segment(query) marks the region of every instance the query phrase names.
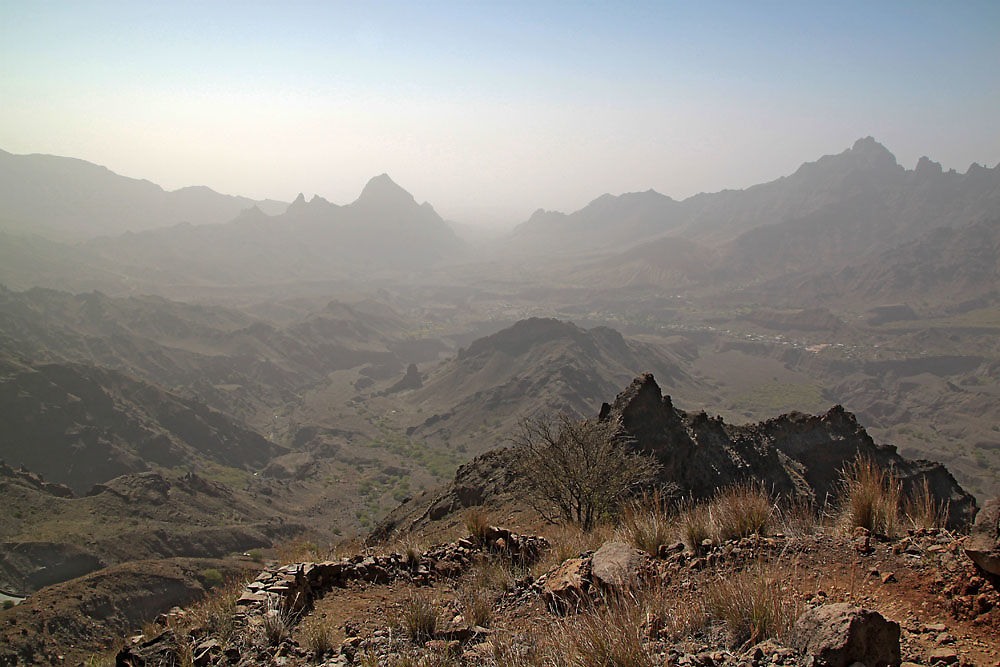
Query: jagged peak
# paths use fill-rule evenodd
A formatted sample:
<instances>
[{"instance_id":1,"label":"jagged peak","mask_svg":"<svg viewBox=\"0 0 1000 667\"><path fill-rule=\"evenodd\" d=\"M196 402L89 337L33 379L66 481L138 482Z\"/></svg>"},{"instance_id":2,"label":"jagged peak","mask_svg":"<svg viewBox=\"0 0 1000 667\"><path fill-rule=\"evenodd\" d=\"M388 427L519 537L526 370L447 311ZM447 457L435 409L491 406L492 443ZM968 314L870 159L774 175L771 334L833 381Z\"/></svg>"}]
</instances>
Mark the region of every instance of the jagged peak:
<instances>
[{"instance_id":1,"label":"jagged peak","mask_svg":"<svg viewBox=\"0 0 1000 667\"><path fill-rule=\"evenodd\" d=\"M870 136L859 138L845 154L863 161L866 166L898 166L895 156L882 144Z\"/></svg>"},{"instance_id":2,"label":"jagged peak","mask_svg":"<svg viewBox=\"0 0 1000 667\"><path fill-rule=\"evenodd\" d=\"M914 170L916 173L925 174L923 173L932 174L940 174L943 172L941 164L932 160L926 156L919 157L919 159Z\"/></svg>"},{"instance_id":3,"label":"jagged peak","mask_svg":"<svg viewBox=\"0 0 1000 667\"><path fill-rule=\"evenodd\" d=\"M395 203L402 203L416 205L415 200L411 194L392 180L385 172L370 179L365 186L355 204L360 205Z\"/></svg>"}]
</instances>

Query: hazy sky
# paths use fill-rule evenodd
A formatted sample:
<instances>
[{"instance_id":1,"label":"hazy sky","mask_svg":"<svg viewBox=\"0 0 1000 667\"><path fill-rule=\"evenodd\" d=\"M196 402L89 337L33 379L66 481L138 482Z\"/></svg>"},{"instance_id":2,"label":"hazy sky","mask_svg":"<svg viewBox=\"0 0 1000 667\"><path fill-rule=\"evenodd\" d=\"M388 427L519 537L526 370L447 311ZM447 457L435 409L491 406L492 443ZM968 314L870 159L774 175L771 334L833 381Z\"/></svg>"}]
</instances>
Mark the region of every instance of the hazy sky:
<instances>
[{"instance_id":1,"label":"hazy sky","mask_svg":"<svg viewBox=\"0 0 1000 667\"><path fill-rule=\"evenodd\" d=\"M0 0L0 148L15 153L39 152L79 157L169 188L202 183L225 193L290 200L300 191L343 203L353 200L369 177L384 172L444 215L460 221L523 220L537 207L573 211L600 194L653 189L675 197L748 185L792 172L803 161L842 151L863 135L874 135L910 169L923 154L963 172L973 160L993 167L1000 157L1000 2L735 2L729 3L437 2L55 2Z\"/></svg>"}]
</instances>

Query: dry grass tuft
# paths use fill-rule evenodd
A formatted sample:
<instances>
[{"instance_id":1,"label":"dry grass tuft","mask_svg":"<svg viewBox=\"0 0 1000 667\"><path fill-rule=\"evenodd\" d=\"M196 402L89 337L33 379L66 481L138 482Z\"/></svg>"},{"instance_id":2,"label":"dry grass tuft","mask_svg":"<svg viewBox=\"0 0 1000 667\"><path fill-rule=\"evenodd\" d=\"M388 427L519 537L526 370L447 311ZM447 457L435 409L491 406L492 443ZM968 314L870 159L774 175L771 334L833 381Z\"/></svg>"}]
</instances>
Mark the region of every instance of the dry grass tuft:
<instances>
[{"instance_id":1,"label":"dry grass tuft","mask_svg":"<svg viewBox=\"0 0 1000 667\"><path fill-rule=\"evenodd\" d=\"M464 524L467 531L473 541L477 543L482 543L486 540L486 535L490 526L489 516L485 509L479 507L470 508L465 514L464 519Z\"/></svg>"},{"instance_id":2,"label":"dry grass tuft","mask_svg":"<svg viewBox=\"0 0 1000 667\"><path fill-rule=\"evenodd\" d=\"M930 487L928 479L923 476L922 484L907 495L904 504L904 512L908 522L912 528L921 529L939 529L945 526L948 506L946 502L938 502Z\"/></svg>"},{"instance_id":3,"label":"dry grass tuft","mask_svg":"<svg viewBox=\"0 0 1000 667\"><path fill-rule=\"evenodd\" d=\"M761 484L749 481L735 484L718 492L710 504L714 526L719 540L724 541L756 535L766 535L772 524L775 510L772 500Z\"/></svg>"},{"instance_id":4,"label":"dry grass tuft","mask_svg":"<svg viewBox=\"0 0 1000 667\"><path fill-rule=\"evenodd\" d=\"M408 636L414 641L420 643L432 639L436 631L438 622L438 606L435 600L424 593L415 592L406 597L402 603L401 614L402 625Z\"/></svg>"},{"instance_id":5,"label":"dry grass tuft","mask_svg":"<svg viewBox=\"0 0 1000 667\"><path fill-rule=\"evenodd\" d=\"M290 636L293 625L293 620L290 613L278 604L270 604L264 614L261 629L265 643L270 646L277 646L284 640Z\"/></svg>"},{"instance_id":6,"label":"dry grass tuft","mask_svg":"<svg viewBox=\"0 0 1000 667\"><path fill-rule=\"evenodd\" d=\"M724 575L709 584L705 593L705 608L710 618L724 623L732 646L756 643L770 637L783 637L788 633L796 616L796 606L790 597L785 595L777 578L768 575L766 566L761 562L750 569Z\"/></svg>"},{"instance_id":7,"label":"dry grass tuft","mask_svg":"<svg viewBox=\"0 0 1000 667\"><path fill-rule=\"evenodd\" d=\"M645 606L635 599L616 598L564 625L561 632L553 634L546 647L551 662L545 664L572 665L578 667L600 667L610 665L618 667L653 667L660 664L652 653L647 640Z\"/></svg>"},{"instance_id":8,"label":"dry grass tuft","mask_svg":"<svg viewBox=\"0 0 1000 667\"><path fill-rule=\"evenodd\" d=\"M842 511L848 525L852 527L863 527L874 533L890 537L898 533L901 483L891 471L884 471L870 458L860 455L851 462L845 465L843 472L843 484Z\"/></svg>"},{"instance_id":9,"label":"dry grass tuft","mask_svg":"<svg viewBox=\"0 0 1000 667\"><path fill-rule=\"evenodd\" d=\"M657 490L654 493L639 500L629 503L623 510L618 531L619 537L636 548L656 556L661 545L670 544L676 531L676 517Z\"/></svg>"},{"instance_id":10,"label":"dry grass tuft","mask_svg":"<svg viewBox=\"0 0 1000 667\"><path fill-rule=\"evenodd\" d=\"M682 509L679 516L679 525L682 539L689 550L694 553L701 553L703 549L702 544L705 539L714 539L714 531L710 509L708 505L689 502Z\"/></svg>"},{"instance_id":11,"label":"dry grass tuft","mask_svg":"<svg viewBox=\"0 0 1000 667\"><path fill-rule=\"evenodd\" d=\"M321 657L330 652L335 648L334 641L334 633L332 628L326 623L319 619L308 624L303 628L302 632L303 646L316 657Z\"/></svg>"},{"instance_id":12,"label":"dry grass tuft","mask_svg":"<svg viewBox=\"0 0 1000 667\"><path fill-rule=\"evenodd\" d=\"M798 536L811 535L815 533L820 522L819 514L814 504L810 499L797 496L786 500L778 507L778 518L783 531L788 534Z\"/></svg>"},{"instance_id":13,"label":"dry grass tuft","mask_svg":"<svg viewBox=\"0 0 1000 667\"><path fill-rule=\"evenodd\" d=\"M235 639L236 631L235 616L237 609L236 602L243 591L247 582L242 578L236 578L226 582L211 591L198 603L191 608L189 616L193 624L203 626L214 637L225 643Z\"/></svg>"}]
</instances>

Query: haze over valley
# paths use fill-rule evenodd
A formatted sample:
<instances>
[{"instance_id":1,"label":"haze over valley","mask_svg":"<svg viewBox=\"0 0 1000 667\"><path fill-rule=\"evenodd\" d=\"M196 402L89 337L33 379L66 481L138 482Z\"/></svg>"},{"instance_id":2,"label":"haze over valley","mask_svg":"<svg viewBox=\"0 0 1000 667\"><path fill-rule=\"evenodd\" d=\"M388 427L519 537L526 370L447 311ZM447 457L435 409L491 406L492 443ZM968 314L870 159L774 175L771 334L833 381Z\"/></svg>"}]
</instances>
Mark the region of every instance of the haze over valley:
<instances>
[{"instance_id":1,"label":"haze over valley","mask_svg":"<svg viewBox=\"0 0 1000 667\"><path fill-rule=\"evenodd\" d=\"M701 501L712 497L712 477L685 477L683 461L658 449L668 440L721 479L750 473L788 495L807 486L816 504L831 501L843 480L790 435L873 451L909 485L931 478L953 529L1000 492L1000 150L995 37L980 27L997 18L995 7L970 4L954 11L791 9L770 21L734 5L716 17L691 10L528 7L516 18L486 8L392 7L289 8L309 23L257 5L235 18L201 6L198 28L173 11L0 8L0 52L16 66L0 75L0 95L13 101L0 115L0 476L0 591L13 607L0 664L50 660L57 648L78 662L208 588L206 570L222 579L271 562L319 561L410 527L414 535L442 535L468 506L521 502L510 449L527 419L617 419L631 444L658 452L662 487ZM54 45L38 63L29 59L31 36ZM911 46L932 36L945 62ZM90 65L72 55L79 46L94 54Z\"/></svg>"}]
</instances>

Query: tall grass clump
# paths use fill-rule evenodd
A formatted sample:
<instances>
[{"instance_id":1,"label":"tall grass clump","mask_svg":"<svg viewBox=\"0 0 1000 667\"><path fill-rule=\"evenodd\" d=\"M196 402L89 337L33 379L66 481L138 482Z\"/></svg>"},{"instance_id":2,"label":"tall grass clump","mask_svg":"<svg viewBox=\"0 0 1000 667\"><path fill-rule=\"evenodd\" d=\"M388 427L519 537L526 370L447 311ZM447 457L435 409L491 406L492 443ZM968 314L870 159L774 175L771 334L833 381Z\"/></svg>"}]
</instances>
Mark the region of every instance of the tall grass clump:
<instances>
[{"instance_id":1,"label":"tall grass clump","mask_svg":"<svg viewBox=\"0 0 1000 667\"><path fill-rule=\"evenodd\" d=\"M630 543L636 548L652 555L656 556L661 545L669 544L674 537L676 517L669 509L658 491L654 491L650 496L628 503L622 511L618 533L623 540Z\"/></svg>"},{"instance_id":2,"label":"tall grass clump","mask_svg":"<svg viewBox=\"0 0 1000 667\"><path fill-rule=\"evenodd\" d=\"M488 627L492 624L494 613L494 593L488 588L480 586L474 581L461 589L459 593L459 602L462 613L468 623L473 626Z\"/></svg>"},{"instance_id":3,"label":"tall grass clump","mask_svg":"<svg viewBox=\"0 0 1000 667\"><path fill-rule=\"evenodd\" d=\"M436 602L426 594L414 593L404 599L401 610L401 619L403 627L409 637L414 641L420 643L432 639L436 631L438 622L438 611Z\"/></svg>"},{"instance_id":4,"label":"tall grass clump","mask_svg":"<svg viewBox=\"0 0 1000 667\"><path fill-rule=\"evenodd\" d=\"M907 521L912 528L921 529L938 529L945 526L948 506L946 502L938 502L930 487L928 479L923 476L921 485L913 489L907 496L904 502L904 511Z\"/></svg>"},{"instance_id":5,"label":"tall grass clump","mask_svg":"<svg viewBox=\"0 0 1000 667\"><path fill-rule=\"evenodd\" d=\"M635 600L626 598L611 598L605 605L596 608L567 623L551 637L546 648L547 657L553 662L545 664L569 665L575 667L653 667L660 664L651 651L647 641L647 627L644 606Z\"/></svg>"},{"instance_id":6,"label":"tall grass clump","mask_svg":"<svg viewBox=\"0 0 1000 667\"><path fill-rule=\"evenodd\" d=\"M320 620L318 620L307 625L302 632L303 646L316 657L321 657L333 650L335 646L334 633L330 625Z\"/></svg>"},{"instance_id":7,"label":"tall grass clump","mask_svg":"<svg viewBox=\"0 0 1000 667\"><path fill-rule=\"evenodd\" d=\"M483 508L471 508L465 513L464 520L465 527L473 541L480 544L484 542L490 526L488 513Z\"/></svg>"},{"instance_id":8,"label":"tall grass clump","mask_svg":"<svg viewBox=\"0 0 1000 667\"><path fill-rule=\"evenodd\" d=\"M820 522L820 517L815 505L811 499L799 496L795 496L784 500L779 507L777 515L783 531L790 534L800 536L814 534Z\"/></svg>"},{"instance_id":9,"label":"tall grass clump","mask_svg":"<svg viewBox=\"0 0 1000 667\"><path fill-rule=\"evenodd\" d=\"M777 578L769 576L763 563L758 563L755 567L723 576L707 585L704 601L709 618L724 623L731 645L736 646L756 643L770 637L781 637L787 634L796 616L795 603L783 593Z\"/></svg>"},{"instance_id":10,"label":"tall grass clump","mask_svg":"<svg viewBox=\"0 0 1000 667\"><path fill-rule=\"evenodd\" d=\"M885 471L869 457L860 455L851 462L845 465L843 471L843 513L849 526L854 527L862 527L876 534L891 536L897 532L899 521L899 512L901 493L901 483L891 471Z\"/></svg>"},{"instance_id":11,"label":"tall grass clump","mask_svg":"<svg viewBox=\"0 0 1000 667\"><path fill-rule=\"evenodd\" d=\"M691 501L683 507L679 516L679 525L682 540L690 551L697 554L703 550L702 543L708 539L713 539L714 535L711 512L709 506L705 504L697 504Z\"/></svg>"},{"instance_id":12,"label":"tall grass clump","mask_svg":"<svg viewBox=\"0 0 1000 667\"><path fill-rule=\"evenodd\" d=\"M711 503L711 512L714 525L720 540L724 541L756 535L766 535L772 525L775 509L770 496L759 483L748 481L735 484L718 492Z\"/></svg>"},{"instance_id":13,"label":"tall grass clump","mask_svg":"<svg viewBox=\"0 0 1000 667\"><path fill-rule=\"evenodd\" d=\"M291 614L278 603L270 603L265 611L261 628L264 640L268 646L276 646L290 636L293 625L293 620Z\"/></svg>"}]
</instances>

